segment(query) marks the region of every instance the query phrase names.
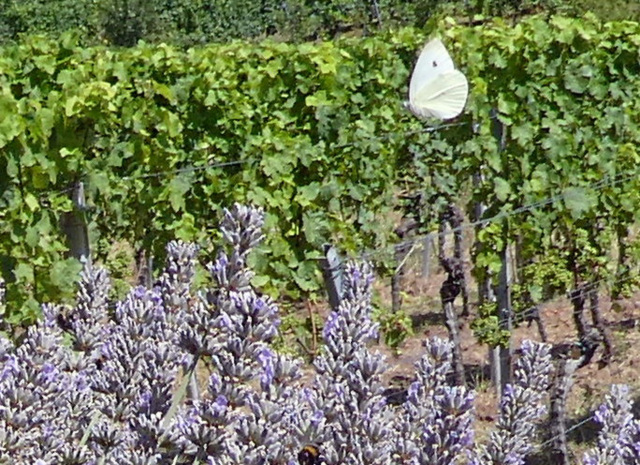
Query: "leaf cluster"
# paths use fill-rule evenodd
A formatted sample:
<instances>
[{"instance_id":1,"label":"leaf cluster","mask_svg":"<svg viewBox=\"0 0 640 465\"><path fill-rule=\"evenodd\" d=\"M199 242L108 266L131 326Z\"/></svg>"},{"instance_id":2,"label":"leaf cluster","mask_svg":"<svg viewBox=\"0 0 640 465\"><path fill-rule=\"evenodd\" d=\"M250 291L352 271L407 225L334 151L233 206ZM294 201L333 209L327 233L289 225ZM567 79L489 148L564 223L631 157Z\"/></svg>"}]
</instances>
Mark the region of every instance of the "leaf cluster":
<instances>
[{"instance_id":1,"label":"leaf cluster","mask_svg":"<svg viewBox=\"0 0 640 465\"><path fill-rule=\"evenodd\" d=\"M308 292L317 289L319 278L317 263L322 244L330 239L351 250L384 243L391 228L385 226L392 203L395 158L403 139L377 140L379 134L397 134L410 120L402 110L397 90L407 80L408 68L403 59L409 59L416 40L386 45L384 38L300 46L269 42L257 45L237 43L181 51L167 46L141 46L116 52L102 47L82 48L76 36L66 35L60 42L36 37L3 50L0 102L3 111L0 126L2 217L0 254L13 301L35 302L32 297L63 293L78 263L64 259L68 250L59 228L61 216L74 211L69 192L78 180L84 183L88 208L86 212L93 243L123 241L154 253L159 260L164 255L162 244L171 238L195 241L211 253L210 234L214 234L220 206L237 200L266 208L267 242L252 263L258 273L255 282L274 292ZM16 309L19 319L32 317Z\"/></svg>"}]
</instances>

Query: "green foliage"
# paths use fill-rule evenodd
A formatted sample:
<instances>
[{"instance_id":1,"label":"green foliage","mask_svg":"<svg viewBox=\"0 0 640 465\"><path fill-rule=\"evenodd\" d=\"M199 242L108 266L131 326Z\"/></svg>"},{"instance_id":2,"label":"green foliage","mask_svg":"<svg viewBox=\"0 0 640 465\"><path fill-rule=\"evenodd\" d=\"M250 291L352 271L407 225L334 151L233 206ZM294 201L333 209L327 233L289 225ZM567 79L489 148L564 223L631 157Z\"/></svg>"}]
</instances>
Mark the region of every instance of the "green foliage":
<instances>
[{"instance_id":1,"label":"green foliage","mask_svg":"<svg viewBox=\"0 0 640 465\"><path fill-rule=\"evenodd\" d=\"M471 21L478 21L496 16L518 19L534 13L562 13L579 17L589 10L604 20L640 19L640 6L633 0L612 0L608 2L593 0L376 0L176 0L163 0L152 2L139 0L0 0L0 42L18 39L20 34L46 34L55 37L71 29L81 30L85 42L95 43L97 38L115 45L131 46L142 40L155 43L164 42L179 45L191 45L242 38L248 39L272 36L289 40L299 40L334 37L343 33L368 35L381 29L411 26L421 27L430 22L436 22L446 15Z\"/></svg>"},{"instance_id":2,"label":"green foliage","mask_svg":"<svg viewBox=\"0 0 640 465\"><path fill-rule=\"evenodd\" d=\"M374 320L380 325L380 332L385 344L394 351L399 352L405 340L413 335L413 331L411 318L403 311L393 312L388 309L376 307L373 313Z\"/></svg>"},{"instance_id":3,"label":"green foliage","mask_svg":"<svg viewBox=\"0 0 640 465\"><path fill-rule=\"evenodd\" d=\"M109 272L109 276L112 284L111 293L111 297L115 300L124 298L132 285L136 285L135 266L135 260L134 251L125 243L110 244L112 245L100 255L105 257L104 266Z\"/></svg>"},{"instance_id":4,"label":"green foliage","mask_svg":"<svg viewBox=\"0 0 640 465\"><path fill-rule=\"evenodd\" d=\"M565 291L571 287L573 278L572 274L568 268L567 257L565 251L555 248L546 251L536 257L537 261L524 266L518 273L518 278L519 284L514 285L512 291L512 298L514 302L514 307L518 307L517 303L522 300L527 300L521 303L522 310L526 310L526 307L548 300Z\"/></svg>"},{"instance_id":5,"label":"green foliage","mask_svg":"<svg viewBox=\"0 0 640 465\"><path fill-rule=\"evenodd\" d=\"M609 2L590 0L417 0L262 0L163 0L152 2L141 0L0 0L0 42L19 39L20 34L46 34L55 37L71 29L78 29L87 43L104 40L114 45L133 46L140 40L155 43L163 42L187 46L242 38L247 39L273 37L288 40L302 40L334 37L341 34L369 35L383 29L411 26L420 28L431 22L436 23L445 15L476 22L496 16L508 17L516 20L531 14L543 12L548 15L561 12L568 15L581 16L588 10L605 20L639 19L640 10L637 2L628 0L613 0Z\"/></svg>"},{"instance_id":6,"label":"green foliage","mask_svg":"<svg viewBox=\"0 0 640 465\"><path fill-rule=\"evenodd\" d=\"M486 303L478 307L478 315L472 322L470 327L473 331L474 335L479 342L489 345L491 347L497 347L499 346L506 347L510 340L510 332L500 327L500 322L497 313L497 305L494 303Z\"/></svg>"},{"instance_id":7,"label":"green foliage","mask_svg":"<svg viewBox=\"0 0 640 465\"><path fill-rule=\"evenodd\" d=\"M610 0L606 2L598 0L574 0L572 3L575 11L590 11L604 21L616 21L627 20L636 21L640 20L640 4L634 0Z\"/></svg>"},{"instance_id":8,"label":"green foliage","mask_svg":"<svg viewBox=\"0 0 640 465\"><path fill-rule=\"evenodd\" d=\"M617 256L611 244L631 241L628 229L638 221L638 145L640 134L638 130L640 95L638 91L640 65L636 53L640 29L636 23L601 23L592 16L579 20L558 16L550 18L533 17L512 27L499 21L491 26L455 30L455 52L471 81L470 115L462 119L476 124L474 133L464 126L440 131L420 153L418 161L402 167L414 190L422 186L420 207L424 224L432 223L442 202L466 200L470 213L479 202L487 207L482 218L495 220L478 229L473 257L475 276L495 276L500 267L500 251L509 243L518 243L519 262L542 267L537 271L527 271L532 276L548 276L543 289L565 292L573 287L574 282L607 282L617 279L615 268L624 267L634 246L629 246ZM554 279L545 269L544 255L559 249L562 257ZM522 282L521 294L529 298L540 292L541 283L534 278ZM500 147L494 135L496 123L489 118L495 109L505 132L504 147ZM493 328L496 322L489 319L481 324ZM483 331L493 334L493 330L482 327Z\"/></svg>"},{"instance_id":9,"label":"green foliage","mask_svg":"<svg viewBox=\"0 0 640 465\"><path fill-rule=\"evenodd\" d=\"M49 33L56 36L65 31L72 29L80 29L90 37L94 31L91 27L92 18L95 14L95 2L84 0L27 0L23 1L11 0L0 0L0 41L17 39L20 34L38 34Z\"/></svg>"},{"instance_id":10,"label":"green foliage","mask_svg":"<svg viewBox=\"0 0 640 465\"><path fill-rule=\"evenodd\" d=\"M533 17L514 26L501 22L465 28L445 21L440 34L470 81L471 97L459 125L426 134L423 124L401 109L411 67L425 36L410 29L368 38L309 44L235 43L183 50L165 45L146 45L115 51L100 47L82 48L76 35L65 35L59 42L35 37L2 50L0 85L0 267L9 284L10 301L22 304L8 311L18 320L32 317L48 294L70 293L67 249L59 230L60 215L73 209L67 190L77 180L85 181L91 231L97 241L124 241L153 252L161 263L164 243L175 237L200 243L205 255L214 253L209 236L215 229L220 206L242 201L266 208L267 241L252 259L257 281L269 292L298 296L318 289L320 279L317 262L323 242L331 241L350 251L373 247L381 251L391 238L391 220L399 185L420 202L425 225L431 224L443 202L467 203L469 212L479 200L486 205L485 219L509 214L507 230L500 221L490 222L478 232L474 261L479 274L498 270L500 250L508 243L518 242L521 263L543 263L539 256L561 248L565 271L577 272L584 281L611 277L611 243L627 241L623 259L636 251L630 232L640 213L640 181L635 175L640 159L636 149L640 141L639 62L640 27L633 23L602 24L592 17L578 19ZM506 130L505 147L499 151L490 114L495 109ZM470 182L480 172L483 182Z\"/></svg>"},{"instance_id":11,"label":"green foliage","mask_svg":"<svg viewBox=\"0 0 640 465\"><path fill-rule=\"evenodd\" d=\"M150 37L159 32L156 28L159 26L158 16L153 2L142 0L103 0L99 5L99 29L104 37L109 43L114 45L131 47L141 40Z\"/></svg>"},{"instance_id":12,"label":"green foliage","mask_svg":"<svg viewBox=\"0 0 640 465\"><path fill-rule=\"evenodd\" d=\"M95 43L96 39L105 40L114 45L133 46L141 39L147 42L165 42L177 45L191 45L242 38L248 39L272 36L289 40L299 40L334 37L344 33L364 35L383 29L405 26L423 27L428 21L447 15L463 18L472 18L477 15L493 16L502 15L518 17L538 11L555 12L566 4L559 0L352 0L163 0L152 2L141 0L0 0L0 41L15 40L22 34L45 33L55 37L70 29L82 30L84 41Z\"/></svg>"},{"instance_id":13,"label":"green foliage","mask_svg":"<svg viewBox=\"0 0 640 465\"><path fill-rule=\"evenodd\" d=\"M394 157L403 141L377 141L378 133L396 133L411 119L402 110L396 90L407 80L408 69L400 57L409 55L407 45L386 46L383 38L299 46L273 43L250 45L237 43L182 52L167 46L144 46L115 52L100 47L84 49L69 35L59 42L36 38L3 50L3 77L0 81L2 177L0 253L13 302L41 301L43 290L49 289L48 268L64 258L67 246L59 231L60 215L73 209L66 189L76 180L84 180L93 240L126 241L136 249L152 250L158 263L163 259L163 244L175 237L200 243L205 254L214 254L208 237L217 222L219 206L239 201L266 208L267 242L251 260L268 292L295 295L316 291L321 279L317 264L323 242L334 241L353 251L385 242L391 228L386 226L393 202ZM58 286L56 293L73 288L71 280Z\"/></svg>"},{"instance_id":14,"label":"green foliage","mask_svg":"<svg viewBox=\"0 0 640 465\"><path fill-rule=\"evenodd\" d=\"M279 335L274 344L274 348L281 352L303 357L312 360L320 349L319 345L322 340L322 330L324 322L321 316L315 312L309 315L302 315L297 312L288 311L281 316L279 328Z\"/></svg>"}]
</instances>

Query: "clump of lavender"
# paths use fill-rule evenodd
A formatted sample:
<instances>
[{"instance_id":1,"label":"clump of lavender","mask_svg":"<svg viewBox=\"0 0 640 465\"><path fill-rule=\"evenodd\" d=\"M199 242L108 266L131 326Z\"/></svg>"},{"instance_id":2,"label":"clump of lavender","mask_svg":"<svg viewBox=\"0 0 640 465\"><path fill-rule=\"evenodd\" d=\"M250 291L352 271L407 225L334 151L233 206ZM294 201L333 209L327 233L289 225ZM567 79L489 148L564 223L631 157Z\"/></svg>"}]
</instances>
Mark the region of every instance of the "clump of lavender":
<instances>
[{"instance_id":1,"label":"clump of lavender","mask_svg":"<svg viewBox=\"0 0 640 465\"><path fill-rule=\"evenodd\" d=\"M452 343L439 338L424 341L425 353L416 366L417 370L415 380L409 387L407 399L394 420L396 434L394 440L395 449L393 455L396 463L407 464L427 463L439 465L463 463L473 446L473 431L472 427L474 418L473 407L474 393L463 387L449 386L448 377L452 371Z\"/></svg>"},{"instance_id":2,"label":"clump of lavender","mask_svg":"<svg viewBox=\"0 0 640 465\"><path fill-rule=\"evenodd\" d=\"M322 426L310 440L323 444L328 459L333 463L358 464L389 464L392 449L391 412L383 396L381 377L386 367L383 356L369 351L366 345L377 337L378 325L372 321L371 290L373 275L371 267L366 263L349 263L346 267L343 285L343 297L337 310L330 314L323 331L325 345L322 353L314 363L317 374L314 394L309 396L311 409L308 413L311 418L323 418Z\"/></svg>"},{"instance_id":3,"label":"clump of lavender","mask_svg":"<svg viewBox=\"0 0 640 465\"><path fill-rule=\"evenodd\" d=\"M90 263L86 263L81 273L78 291L76 295L76 304L74 308L58 315L58 322L60 326L73 336L72 342L74 350L85 353L88 358L95 361L100 357L99 349L109 331L108 298L108 293L111 287L109 276L106 270L92 266Z\"/></svg>"},{"instance_id":4,"label":"clump of lavender","mask_svg":"<svg viewBox=\"0 0 640 465\"><path fill-rule=\"evenodd\" d=\"M43 463L82 463L91 457L90 451L79 442L88 423L92 407L92 399L86 374L75 369L73 355L63 345L62 332L57 326L55 319L58 312L56 307L47 305L43 307L44 319L36 325L29 328L22 344L16 347L4 340L0 372L0 432L0 463L33 463L40 459Z\"/></svg>"},{"instance_id":5,"label":"clump of lavender","mask_svg":"<svg viewBox=\"0 0 640 465\"><path fill-rule=\"evenodd\" d=\"M434 412L430 415L431 421L423 425L423 431L419 446L418 463L428 463L436 465L442 465L460 463L469 455L469 450L473 445L473 433L472 426L474 418L473 411L473 401L475 396L464 387L459 386L447 387L440 393L434 396Z\"/></svg>"},{"instance_id":6,"label":"clump of lavender","mask_svg":"<svg viewBox=\"0 0 640 465\"><path fill-rule=\"evenodd\" d=\"M120 302L109 302L109 278L105 270L87 265L83 271L75 307L43 306L43 319L16 345L0 336L0 463L49 465L58 464L202 464L293 465L300 446L317 442L330 464L520 464L530 449L529 440L542 413L541 398L547 386L550 364L547 346L526 342L515 372L515 383L505 391L498 427L486 448L473 445L473 392L447 383L451 370L451 343L436 338L428 341L403 405L388 405L383 394L382 375L386 367L384 357L368 347L379 331L371 316L372 267L365 263L346 265L342 302L325 324L323 353L315 360L316 377L310 385L301 385L300 361L278 353L271 346L279 325L277 304L253 288L246 258L262 239L263 211L237 205L225 212L220 228L226 245L207 268L212 283L207 290L194 290L198 248L180 241L169 243L167 265L153 289L136 287ZM631 417L627 391L617 387L598 414L604 429L597 448L585 457L585 463L639 463L640 427ZM208 383L201 394L195 373L209 372Z\"/></svg>"},{"instance_id":7,"label":"clump of lavender","mask_svg":"<svg viewBox=\"0 0 640 465\"><path fill-rule=\"evenodd\" d=\"M167 316L173 332L177 332L183 322L185 315L191 312L191 307L197 304L197 300L192 289L196 273L197 257L199 248L194 244L186 243L182 241L171 241L167 246L167 262L164 271L160 277L156 286L159 290Z\"/></svg>"},{"instance_id":8,"label":"clump of lavender","mask_svg":"<svg viewBox=\"0 0 640 465\"><path fill-rule=\"evenodd\" d=\"M612 385L610 394L606 396L605 401L597 410L594 415L594 420L603 427L598 437L597 446L584 455L583 465L628 465L640 463L640 421L633 418L631 401L628 387L624 385Z\"/></svg>"},{"instance_id":9,"label":"clump of lavender","mask_svg":"<svg viewBox=\"0 0 640 465\"><path fill-rule=\"evenodd\" d=\"M506 386L502 398L500 408L500 415L496 430L491 433L489 443L486 448L481 448L479 454L481 464L522 465L526 456L533 448L537 424L546 411L543 400L550 383L551 361L550 345L545 344L523 341L521 355L516 364L514 372L514 383Z\"/></svg>"},{"instance_id":10,"label":"clump of lavender","mask_svg":"<svg viewBox=\"0 0 640 465\"><path fill-rule=\"evenodd\" d=\"M208 267L214 285L204 299L187 314L181 331L180 344L196 361L203 358L214 372L210 377L208 389L202 399L192 402L179 413L174 423L175 428L171 436L179 453L176 457L180 460L196 460L222 464L229 463L262 464L268 460L285 461L295 455L295 446L290 439L292 411L296 408L292 382L300 377L299 363L273 351L268 344L277 335L278 317L276 304L267 296L258 294L251 285L252 273L246 263L249 253L261 242L264 213L260 210L236 205L232 210L226 211L220 228L228 250L221 250L214 263Z\"/></svg>"}]
</instances>

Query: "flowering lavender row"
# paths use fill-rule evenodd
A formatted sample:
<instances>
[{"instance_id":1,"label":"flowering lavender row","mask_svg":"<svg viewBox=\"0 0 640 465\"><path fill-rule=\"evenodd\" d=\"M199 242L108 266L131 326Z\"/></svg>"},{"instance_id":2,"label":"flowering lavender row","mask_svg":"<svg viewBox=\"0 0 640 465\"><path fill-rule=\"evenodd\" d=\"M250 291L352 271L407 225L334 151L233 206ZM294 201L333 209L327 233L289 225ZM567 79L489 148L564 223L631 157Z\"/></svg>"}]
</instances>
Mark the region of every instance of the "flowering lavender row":
<instances>
[{"instance_id":1,"label":"flowering lavender row","mask_svg":"<svg viewBox=\"0 0 640 465\"><path fill-rule=\"evenodd\" d=\"M322 354L314 361L315 378L302 382L302 362L274 351L270 343L278 334L278 306L253 288L246 257L262 239L263 211L237 205L225 213L220 228L226 245L207 268L211 280L206 289L194 289L198 250L193 244L170 242L166 267L153 289L135 287L122 302L109 302L110 281L104 269L85 266L74 307L44 305L42 320L17 344L0 337L0 463L48 465L52 464L295 464L301 447L315 443L327 464L500 464L519 465L533 452L538 423L545 413L544 402L549 383L551 364L548 345L525 342L514 373L515 384L508 386L501 402L499 419L486 445L474 441L474 392L464 387L451 385L452 347L448 341L436 339L425 341L425 351L402 403L389 403L382 375L388 368L384 357L370 349L370 342L377 338L378 327L372 318L371 300L373 272L367 263L351 263L346 266L342 301L324 325ZM584 457L585 465L639 463L640 425L631 415L627 390L616 386L596 416L604 429L596 447Z\"/></svg>"},{"instance_id":2,"label":"flowering lavender row","mask_svg":"<svg viewBox=\"0 0 640 465\"><path fill-rule=\"evenodd\" d=\"M632 409L632 404L628 387L623 385L613 385L610 393L594 415L596 422L603 426L598 439L597 446L585 453L583 465L631 465L640 463L640 421L633 418Z\"/></svg>"}]
</instances>

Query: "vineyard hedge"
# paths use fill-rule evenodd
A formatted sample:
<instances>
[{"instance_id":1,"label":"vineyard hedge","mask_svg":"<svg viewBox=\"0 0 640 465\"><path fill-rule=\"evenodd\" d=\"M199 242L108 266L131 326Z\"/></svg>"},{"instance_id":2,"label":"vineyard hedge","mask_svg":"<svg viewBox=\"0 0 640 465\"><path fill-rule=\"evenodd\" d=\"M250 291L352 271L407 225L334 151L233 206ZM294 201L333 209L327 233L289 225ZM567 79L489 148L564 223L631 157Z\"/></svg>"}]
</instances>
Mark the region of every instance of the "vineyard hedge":
<instances>
[{"instance_id":1,"label":"vineyard hedge","mask_svg":"<svg viewBox=\"0 0 640 465\"><path fill-rule=\"evenodd\" d=\"M79 30L85 43L92 44L103 41L111 45L131 46L142 40L148 43L165 42L174 45L187 46L234 39L257 39L272 36L289 40L299 40L334 37L345 33L366 35L384 28L396 27L422 27L428 19L446 14L468 18L480 14L489 16L500 15L520 16L534 11L565 12L583 11L587 7L578 1L542 0L379 0L372 2L366 0L173 0L59 0L0 0L0 43L19 40L23 34L46 34L53 38L70 29ZM626 19L633 8L622 3L612 10L622 10Z\"/></svg>"},{"instance_id":2,"label":"vineyard hedge","mask_svg":"<svg viewBox=\"0 0 640 465\"><path fill-rule=\"evenodd\" d=\"M69 34L56 41L35 37L2 49L0 63L0 258L11 301L24 303L11 311L14 322L34 317L39 301L71 291L70 277L80 266L65 257L67 247L59 229L61 215L73 209L68 190L78 181L84 181L93 243L125 240L161 255L163 244L173 237L199 242L206 252L222 206L238 201L265 207L267 242L255 259L256 281L270 291L306 292L318 289L318 259L323 243L332 240L348 251L383 246L389 241L399 193L419 194L420 218L425 228L443 201L484 201L486 218L538 202L541 206L508 216L508 237L502 223L493 222L478 234L483 248L473 256L478 268L495 268L501 244L513 237L522 243L522 256L530 262L563 244L574 262L593 273L607 271L612 239L631 248L629 228L636 221L640 203L637 175L640 104L638 88L640 25L629 22L601 24L594 18L533 17L513 27L501 22L472 27L443 24L440 33L458 65L469 78L471 95L459 125L432 132L403 109L410 69L426 35L411 28L367 38L347 38L329 42L290 44L273 42L216 44L184 51L164 45L144 45L122 50L80 47L76 36ZM491 110L496 110L506 129L503 149L499 151ZM470 189L472 175L481 171L483 181Z\"/></svg>"}]
</instances>

